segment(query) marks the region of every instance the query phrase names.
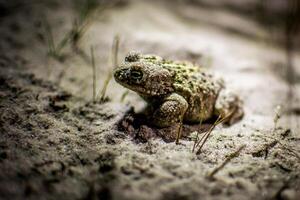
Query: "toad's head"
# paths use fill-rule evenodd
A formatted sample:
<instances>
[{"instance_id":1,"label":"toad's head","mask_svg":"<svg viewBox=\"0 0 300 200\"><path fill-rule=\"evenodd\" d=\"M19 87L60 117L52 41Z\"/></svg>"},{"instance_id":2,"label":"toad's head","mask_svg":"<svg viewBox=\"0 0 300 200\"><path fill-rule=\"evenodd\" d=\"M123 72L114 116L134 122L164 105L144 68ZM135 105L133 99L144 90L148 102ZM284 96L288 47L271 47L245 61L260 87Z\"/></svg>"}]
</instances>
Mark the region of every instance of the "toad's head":
<instances>
[{"instance_id":1,"label":"toad's head","mask_svg":"<svg viewBox=\"0 0 300 200\"><path fill-rule=\"evenodd\" d=\"M136 92L142 96L146 97L157 96L165 95L173 91L172 84L172 75L168 70L163 68L159 61L155 60L157 58L142 55L138 53L132 52L125 57L125 62L114 71L114 77L117 82L127 88Z\"/></svg>"}]
</instances>

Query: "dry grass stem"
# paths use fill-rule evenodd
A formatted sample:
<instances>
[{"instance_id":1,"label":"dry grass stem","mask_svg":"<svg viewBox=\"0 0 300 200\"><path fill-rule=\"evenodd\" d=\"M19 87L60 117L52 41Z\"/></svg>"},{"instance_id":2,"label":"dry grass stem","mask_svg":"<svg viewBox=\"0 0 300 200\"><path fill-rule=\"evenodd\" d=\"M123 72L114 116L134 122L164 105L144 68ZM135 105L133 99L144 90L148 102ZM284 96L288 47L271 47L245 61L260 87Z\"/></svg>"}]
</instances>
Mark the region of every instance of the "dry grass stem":
<instances>
[{"instance_id":1,"label":"dry grass stem","mask_svg":"<svg viewBox=\"0 0 300 200\"><path fill-rule=\"evenodd\" d=\"M110 58L110 60L111 64L108 66L112 66L105 80L102 88L100 92L100 101L103 101L105 99L106 93L107 88L109 83L112 78L113 73L113 69L118 65L118 58L119 44L119 40L120 40L118 35L117 34L114 38L113 42L112 47Z\"/></svg>"},{"instance_id":2,"label":"dry grass stem","mask_svg":"<svg viewBox=\"0 0 300 200\"><path fill-rule=\"evenodd\" d=\"M93 73L93 102L97 101L96 100L96 67L95 63L94 50L93 46L92 45L90 49L91 53L91 61Z\"/></svg>"},{"instance_id":3,"label":"dry grass stem","mask_svg":"<svg viewBox=\"0 0 300 200\"><path fill-rule=\"evenodd\" d=\"M206 142L211 133L217 125L221 124L222 123L229 117L234 113L232 112L230 113L226 116L222 118L221 117L220 115L217 119L207 132L201 137L199 141L195 140L197 141L194 149L198 147L199 147L197 151L196 150L196 154L200 154L202 149L202 148Z\"/></svg>"},{"instance_id":4,"label":"dry grass stem","mask_svg":"<svg viewBox=\"0 0 300 200\"><path fill-rule=\"evenodd\" d=\"M182 132L182 128L183 124L181 119L181 123L180 121L178 129L177 131L177 134L175 142L175 144L179 144L179 141L181 137Z\"/></svg>"},{"instance_id":5,"label":"dry grass stem","mask_svg":"<svg viewBox=\"0 0 300 200\"><path fill-rule=\"evenodd\" d=\"M220 165L214 169L213 170L213 171L209 173L207 177L209 178L213 178L213 176L227 165L233 158L238 157L240 153L246 146L247 145L241 145L237 150L225 157L227 158L220 164L222 165Z\"/></svg>"},{"instance_id":6,"label":"dry grass stem","mask_svg":"<svg viewBox=\"0 0 300 200\"><path fill-rule=\"evenodd\" d=\"M194 152L199 138L199 131L197 131L196 138L194 142L193 148L192 149L193 154ZM200 128L202 124L202 120L201 118L199 125Z\"/></svg>"},{"instance_id":7,"label":"dry grass stem","mask_svg":"<svg viewBox=\"0 0 300 200\"><path fill-rule=\"evenodd\" d=\"M276 131L278 122L281 117L282 113L282 108L279 104L275 109L275 115L273 120L274 122L274 126L273 131Z\"/></svg>"},{"instance_id":8,"label":"dry grass stem","mask_svg":"<svg viewBox=\"0 0 300 200\"><path fill-rule=\"evenodd\" d=\"M200 146L197 151L196 154L200 154L202 148L206 142L209 136L216 126L220 123L221 119L220 115L218 118L210 128L207 132L204 133L204 134L196 144L195 147L196 149L200 144Z\"/></svg>"}]
</instances>

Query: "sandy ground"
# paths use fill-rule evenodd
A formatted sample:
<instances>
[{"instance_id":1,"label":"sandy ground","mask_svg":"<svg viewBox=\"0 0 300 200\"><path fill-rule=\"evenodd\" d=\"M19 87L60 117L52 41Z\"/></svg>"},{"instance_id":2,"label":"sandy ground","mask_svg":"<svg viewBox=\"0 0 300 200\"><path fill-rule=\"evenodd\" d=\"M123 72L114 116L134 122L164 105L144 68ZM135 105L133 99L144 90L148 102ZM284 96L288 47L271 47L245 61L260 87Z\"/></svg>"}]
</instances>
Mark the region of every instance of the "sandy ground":
<instances>
[{"instance_id":1,"label":"sandy ground","mask_svg":"<svg viewBox=\"0 0 300 200\"><path fill-rule=\"evenodd\" d=\"M68 43L61 50L62 60L49 56L49 27L51 27L54 43L58 44L71 29L74 21L79 15L73 1L50 1L46 2L32 1L32 3L8 4L1 4L0 9L9 8L1 15L0 39L0 134L0 198L5 199L190 199L300 199L300 119L299 115L300 89L300 52L294 52L292 60L295 80L292 87L284 71L287 61L285 50L277 43L274 32L246 15L240 15L233 11L200 4L189 4L154 1L102 1L98 8L92 11L87 20L88 24L76 48ZM124 117L130 121L132 113L141 109L145 104L136 94L130 91L122 102L121 98L128 92L111 79L106 94L108 101L92 103L93 73L90 61L90 48L94 48L96 65L97 91L101 90L105 80L112 68L109 60L113 39L117 34L120 38L119 57L120 63L128 51L135 50L145 53L153 53L170 59L185 60L198 63L224 78L228 86L237 92L245 102L245 116L242 121L230 127L219 126L213 131L199 156L192 152L194 142L188 137L189 133L202 127L184 125L185 136L180 145L166 142L158 135L164 134L151 127L134 125L123 121ZM211 173L243 145L244 149L212 176ZM282 106L281 117L275 127L276 106Z\"/></svg>"}]
</instances>

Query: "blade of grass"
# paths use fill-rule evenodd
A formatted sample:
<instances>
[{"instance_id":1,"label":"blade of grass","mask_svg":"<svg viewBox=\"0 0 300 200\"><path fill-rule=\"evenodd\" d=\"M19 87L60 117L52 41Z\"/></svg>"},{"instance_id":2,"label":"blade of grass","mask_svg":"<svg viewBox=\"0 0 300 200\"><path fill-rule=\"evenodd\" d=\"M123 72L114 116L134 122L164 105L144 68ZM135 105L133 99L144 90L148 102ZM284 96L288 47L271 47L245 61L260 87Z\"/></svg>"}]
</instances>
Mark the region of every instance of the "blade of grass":
<instances>
[{"instance_id":1,"label":"blade of grass","mask_svg":"<svg viewBox=\"0 0 300 200\"><path fill-rule=\"evenodd\" d=\"M121 104L123 101L124 103L124 101L126 97L129 93L129 90L126 90L122 95L120 99Z\"/></svg>"},{"instance_id":2,"label":"blade of grass","mask_svg":"<svg viewBox=\"0 0 300 200\"><path fill-rule=\"evenodd\" d=\"M112 78L113 73L113 69L117 66L118 62L118 57L119 41L119 37L117 34L114 38L112 48L110 57L111 59L111 64L108 66L111 66L111 69L110 69L106 79L105 78L104 84L100 93L100 101L103 101L105 99L106 93L107 88L109 83Z\"/></svg>"},{"instance_id":3,"label":"blade of grass","mask_svg":"<svg viewBox=\"0 0 300 200\"><path fill-rule=\"evenodd\" d=\"M63 38L59 43L56 48L56 50L59 54L62 50L62 49L70 43L72 42L72 44L77 43L78 40L82 37L84 32L86 29L87 25L86 21L84 21L81 23L79 23L75 20L71 29L65 34Z\"/></svg>"},{"instance_id":4,"label":"blade of grass","mask_svg":"<svg viewBox=\"0 0 300 200\"><path fill-rule=\"evenodd\" d=\"M64 34L63 38L59 41L57 45L55 45L51 27L47 21L45 21L45 35L47 39L49 50L48 49L48 54L54 58L60 61L64 61L64 56L62 55L62 51L66 46L71 44L72 47L77 47L72 49L79 49L77 46L78 41L82 38L89 25L91 24L91 20L86 19L79 22L75 20L71 29Z\"/></svg>"},{"instance_id":5,"label":"blade of grass","mask_svg":"<svg viewBox=\"0 0 300 200\"><path fill-rule=\"evenodd\" d=\"M113 66L113 69L115 69L118 63L118 59L119 43L120 39L118 35L117 34L114 38L114 48L112 50L113 54L113 58L112 62Z\"/></svg>"},{"instance_id":6,"label":"blade of grass","mask_svg":"<svg viewBox=\"0 0 300 200\"><path fill-rule=\"evenodd\" d=\"M66 33L62 39L58 44L56 47L56 51L59 55L60 53L65 46L69 43L71 36L71 31L70 31Z\"/></svg>"},{"instance_id":7,"label":"blade of grass","mask_svg":"<svg viewBox=\"0 0 300 200\"><path fill-rule=\"evenodd\" d=\"M91 55L91 62L93 73L93 102L97 101L96 100L96 67L95 63L94 50L93 46L92 45L90 49Z\"/></svg>"},{"instance_id":8,"label":"blade of grass","mask_svg":"<svg viewBox=\"0 0 300 200\"><path fill-rule=\"evenodd\" d=\"M46 20L44 20L44 22L45 34L48 46L48 54L52 54L55 50L55 46L52 32L52 29L48 21Z\"/></svg>"},{"instance_id":9,"label":"blade of grass","mask_svg":"<svg viewBox=\"0 0 300 200\"><path fill-rule=\"evenodd\" d=\"M72 29L71 40L72 45L76 47L79 41L83 36L85 32L86 32L88 28L91 24L92 22L91 18L89 18L85 19L85 20L81 22L77 22L75 19L74 24L74 28Z\"/></svg>"}]
</instances>

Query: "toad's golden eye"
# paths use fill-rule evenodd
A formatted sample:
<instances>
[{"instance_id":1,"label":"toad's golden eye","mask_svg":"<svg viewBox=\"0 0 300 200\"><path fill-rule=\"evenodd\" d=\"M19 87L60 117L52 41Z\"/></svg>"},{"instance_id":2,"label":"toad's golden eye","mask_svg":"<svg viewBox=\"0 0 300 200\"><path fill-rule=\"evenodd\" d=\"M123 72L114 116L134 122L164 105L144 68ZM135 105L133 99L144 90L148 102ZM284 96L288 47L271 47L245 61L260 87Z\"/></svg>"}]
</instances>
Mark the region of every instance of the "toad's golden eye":
<instances>
[{"instance_id":1,"label":"toad's golden eye","mask_svg":"<svg viewBox=\"0 0 300 200\"><path fill-rule=\"evenodd\" d=\"M137 82L141 80L143 76L143 72L139 70L131 70L130 75L131 79L136 82Z\"/></svg>"}]
</instances>

